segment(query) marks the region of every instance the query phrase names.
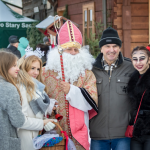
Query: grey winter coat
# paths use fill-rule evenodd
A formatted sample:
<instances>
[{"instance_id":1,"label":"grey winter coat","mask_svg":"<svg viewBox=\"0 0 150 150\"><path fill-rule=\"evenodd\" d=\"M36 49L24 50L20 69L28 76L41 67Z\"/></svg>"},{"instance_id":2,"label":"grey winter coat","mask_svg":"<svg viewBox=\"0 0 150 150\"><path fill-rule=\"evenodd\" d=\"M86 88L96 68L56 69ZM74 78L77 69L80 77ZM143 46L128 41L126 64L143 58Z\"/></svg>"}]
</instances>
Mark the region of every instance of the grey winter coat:
<instances>
[{"instance_id":1,"label":"grey winter coat","mask_svg":"<svg viewBox=\"0 0 150 150\"><path fill-rule=\"evenodd\" d=\"M127 95L127 84L131 75L134 70L130 60L126 58L123 58L123 57L120 51L119 56L119 60L117 68L113 69L112 75L110 79L108 74L103 68L101 61L103 54L101 53L97 58L95 63L93 67L93 72L96 77L97 82L98 98L98 109L99 111L97 116L93 117L90 121L90 135L92 139L99 140L105 140L125 137L125 133L127 126L129 123L130 117L131 105L129 99Z\"/></svg>"},{"instance_id":2,"label":"grey winter coat","mask_svg":"<svg viewBox=\"0 0 150 150\"><path fill-rule=\"evenodd\" d=\"M24 124L25 120L24 116L22 112L21 106L20 99L18 92L15 86L8 82L2 77L0 75L0 150L21 150L21 147L20 140L17 135L17 128L21 127Z\"/></svg>"}]
</instances>

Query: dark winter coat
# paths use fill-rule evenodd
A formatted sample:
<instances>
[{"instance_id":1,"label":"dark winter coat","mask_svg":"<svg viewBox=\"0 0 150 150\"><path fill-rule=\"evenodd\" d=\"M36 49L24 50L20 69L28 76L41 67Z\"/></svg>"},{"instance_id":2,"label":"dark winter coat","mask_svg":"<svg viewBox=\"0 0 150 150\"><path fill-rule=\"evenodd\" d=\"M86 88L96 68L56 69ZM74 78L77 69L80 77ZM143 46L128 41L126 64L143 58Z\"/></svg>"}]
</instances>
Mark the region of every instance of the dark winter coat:
<instances>
[{"instance_id":1,"label":"dark winter coat","mask_svg":"<svg viewBox=\"0 0 150 150\"><path fill-rule=\"evenodd\" d=\"M11 52L17 56L19 58L21 58L21 54L19 50L14 46L10 45L8 48L10 51Z\"/></svg>"},{"instance_id":2,"label":"dark winter coat","mask_svg":"<svg viewBox=\"0 0 150 150\"><path fill-rule=\"evenodd\" d=\"M135 118L143 92L146 90L146 92L143 98L138 117L134 127L133 136L136 137L143 135L150 135L150 69L148 69L147 72L140 77L140 75L138 71L135 71L132 76L130 80L129 79L128 87L127 89L130 100L132 104L132 110L133 108L132 117L130 121L130 125L133 125L134 123Z\"/></svg>"},{"instance_id":3,"label":"dark winter coat","mask_svg":"<svg viewBox=\"0 0 150 150\"><path fill-rule=\"evenodd\" d=\"M134 69L130 60L131 59L124 58L120 51L119 56L119 61L117 67L113 70L111 78L110 79L108 74L104 69L101 62L103 56L102 52L97 58L96 61L93 66L93 70L92 70L96 78L96 81L98 93L98 109L99 111L97 115L90 120L90 135L92 139L99 140L104 140L120 138L124 138L125 136L125 132L130 120L131 103L130 102L127 93L127 85L129 81L130 77L134 71Z\"/></svg>"}]
</instances>

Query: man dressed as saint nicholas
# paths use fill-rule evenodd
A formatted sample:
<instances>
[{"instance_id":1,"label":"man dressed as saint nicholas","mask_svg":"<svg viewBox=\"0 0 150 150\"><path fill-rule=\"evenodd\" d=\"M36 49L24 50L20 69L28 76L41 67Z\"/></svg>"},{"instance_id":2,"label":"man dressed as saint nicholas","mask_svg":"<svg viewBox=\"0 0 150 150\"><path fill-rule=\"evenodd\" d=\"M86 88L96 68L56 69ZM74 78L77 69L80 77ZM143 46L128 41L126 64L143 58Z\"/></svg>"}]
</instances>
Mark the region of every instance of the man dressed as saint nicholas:
<instances>
[{"instance_id":1,"label":"man dressed as saint nicholas","mask_svg":"<svg viewBox=\"0 0 150 150\"><path fill-rule=\"evenodd\" d=\"M82 35L79 29L69 20L67 20L60 29L58 35L58 45L62 48L63 52L62 54L65 78L65 83L62 78L60 55L57 47L50 51L47 57L48 58L46 66L43 69L43 77L45 82L48 89L48 93L49 97L57 100L59 107L56 108L57 113L63 116L63 119L59 123L63 130L67 132L68 137L73 141L75 146L77 150L89 150L90 146L89 141L89 120L96 115L98 111L97 102L98 101L96 83L96 79L94 75L91 70L92 69L92 65L95 61L92 55L91 55L86 47L82 47ZM56 117L52 112L51 118ZM66 101L65 98L65 94L66 96Z\"/></svg>"}]
</instances>

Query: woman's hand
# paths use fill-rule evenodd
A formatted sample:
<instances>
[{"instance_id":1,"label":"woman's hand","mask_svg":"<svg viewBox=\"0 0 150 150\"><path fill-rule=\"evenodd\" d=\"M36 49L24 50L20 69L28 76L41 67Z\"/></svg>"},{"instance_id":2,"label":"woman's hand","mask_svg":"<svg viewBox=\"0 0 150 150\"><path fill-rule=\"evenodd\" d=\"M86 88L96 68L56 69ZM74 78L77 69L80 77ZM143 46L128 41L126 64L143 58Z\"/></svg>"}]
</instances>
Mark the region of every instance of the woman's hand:
<instances>
[{"instance_id":1,"label":"woman's hand","mask_svg":"<svg viewBox=\"0 0 150 150\"><path fill-rule=\"evenodd\" d=\"M43 121L44 123L44 127L45 131L49 131L55 128L55 124L51 122L53 121L49 119L47 119Z\"/></svg>"},{"instance_id":2,"label":"woman's hand","mask_svg":"<svg viewBox=\"0 0 150 150\"><path fill-rule=\"evenodd\" d=\"M53 111L56 110L56 105L58 105L58 102L55 102L53 109Z\"/></svg>"},{"instance_id":3,"label":"woman's hand","mask_svg":"<svg viewBox=\"0 0 150 150\"><path fill-rule=\"evenodd\" d=\"M44 120L43 121L44 127L48 122L52 122L52 120L48 119Z\"/></svg>"}]
</instances>

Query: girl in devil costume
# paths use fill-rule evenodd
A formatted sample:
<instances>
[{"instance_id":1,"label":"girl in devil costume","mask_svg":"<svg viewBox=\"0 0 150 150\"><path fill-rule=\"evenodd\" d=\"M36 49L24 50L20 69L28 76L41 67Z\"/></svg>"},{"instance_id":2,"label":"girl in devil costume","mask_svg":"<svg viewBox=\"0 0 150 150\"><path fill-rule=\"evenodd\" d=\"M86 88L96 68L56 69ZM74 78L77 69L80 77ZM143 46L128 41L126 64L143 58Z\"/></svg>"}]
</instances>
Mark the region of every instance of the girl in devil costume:
<instances>
[{"instance_id":1,"label":"girl in devil costume","mask_svg":"<svg viewBox=\"0 0 150 150\"><path fill-rule=\"evenodd\" d=\"M142 47L137 46L139 47L134 48L132 52L132 63L133 65L136 70L132 75L130 80L129 81L127 91L128 89L128 94L131 101L133 107L132 116L130 121L130 125L132 125L134 124L133 136L131 139L131 150L150 150L150 70L149 66L150 62L150 46L146 47L140 46ZM135 117L137 113L138 108L141 100L142 94L143 96L144 91L146 91L143 97L138 115L135 125L134 123Z\"/></svg>"}]
</instances>

